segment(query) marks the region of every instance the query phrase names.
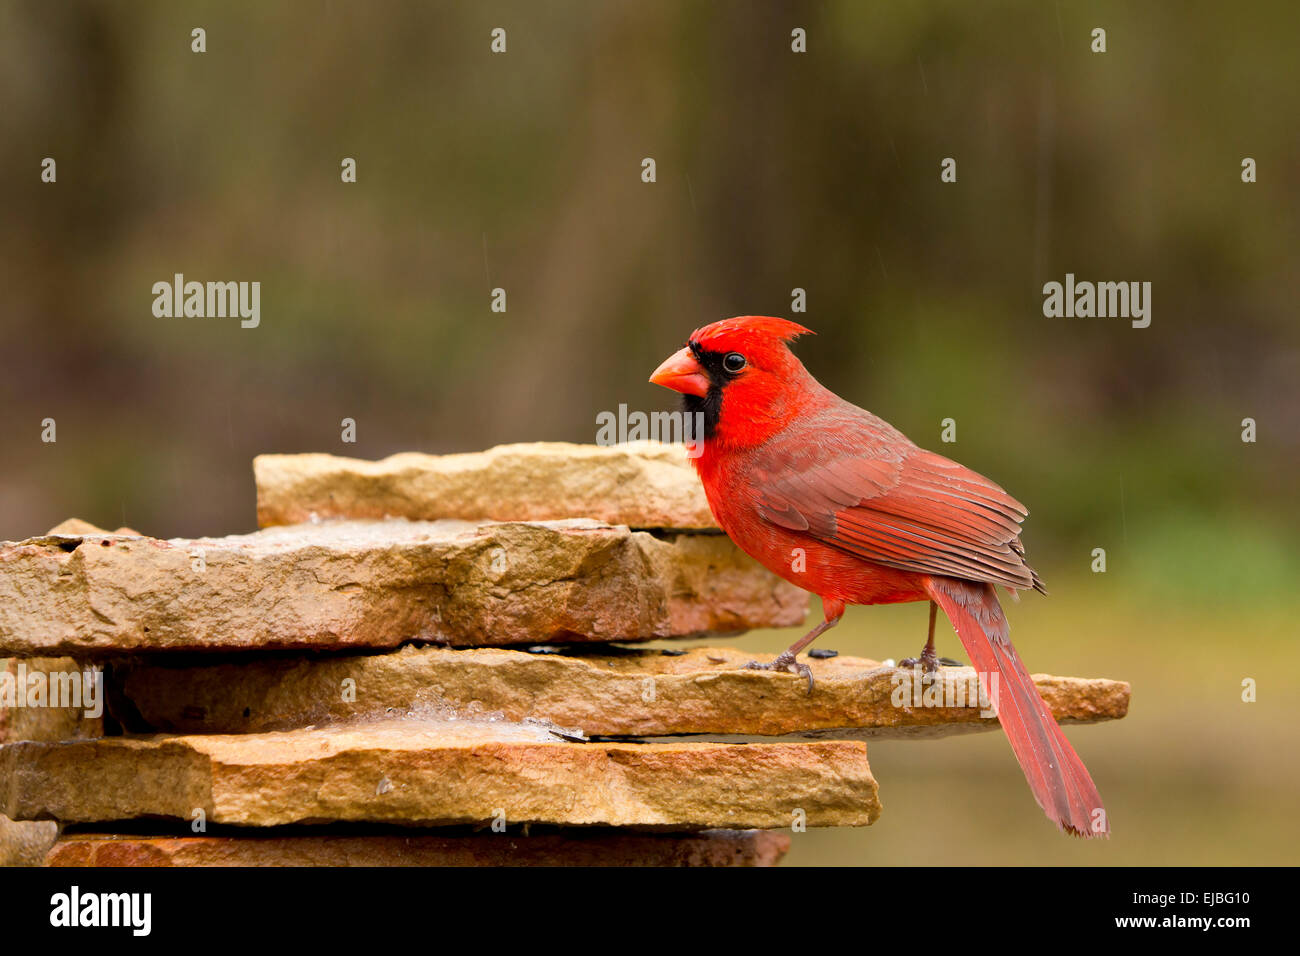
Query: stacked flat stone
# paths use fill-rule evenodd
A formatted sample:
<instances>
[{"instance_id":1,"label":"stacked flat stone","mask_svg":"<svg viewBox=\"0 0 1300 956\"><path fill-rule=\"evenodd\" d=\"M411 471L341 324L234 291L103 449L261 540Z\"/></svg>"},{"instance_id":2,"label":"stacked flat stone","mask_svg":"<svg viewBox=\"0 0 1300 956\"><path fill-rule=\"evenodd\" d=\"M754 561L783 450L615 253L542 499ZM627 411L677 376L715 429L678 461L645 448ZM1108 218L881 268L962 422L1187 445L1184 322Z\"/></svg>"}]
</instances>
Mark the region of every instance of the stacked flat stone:
<instances>
[{"instance_id":1,"label":"stacked flat stone","mask_svg":"<svg viewBox=\"0 0 1300 956\"><path fill-rule=\"evenodd\" d=\"M881 812L864 736L929 735L997 726L976 708L896 706L894 668L850 656L813 661L817 693L792 675L739 669L753 655L730 648L637 649L638 641L738 635L751 628L802 625L808 596L755 564L717 530L681 447L645 442L611 448L547 443L505 446L466 456L397 455L375 463L323 455L261 456L255 462L259 532L229 537L159 540L123 528L110 533L74 519L37 538L0 544L0 652L10 673L67 673L90 666L105 669L108 705L102 717L43 707L0 712L0 862L78 866L512 864L771 865L784 854L794 820L813 826L868 826ZM1123 682L1036 676L1058 719L1078 722L1124 717L1130 688ZM971 681L969 669L945 668L943 681ZM739 735L774 738L764 743L732 743Z\"/></svg>"}]
</instances>

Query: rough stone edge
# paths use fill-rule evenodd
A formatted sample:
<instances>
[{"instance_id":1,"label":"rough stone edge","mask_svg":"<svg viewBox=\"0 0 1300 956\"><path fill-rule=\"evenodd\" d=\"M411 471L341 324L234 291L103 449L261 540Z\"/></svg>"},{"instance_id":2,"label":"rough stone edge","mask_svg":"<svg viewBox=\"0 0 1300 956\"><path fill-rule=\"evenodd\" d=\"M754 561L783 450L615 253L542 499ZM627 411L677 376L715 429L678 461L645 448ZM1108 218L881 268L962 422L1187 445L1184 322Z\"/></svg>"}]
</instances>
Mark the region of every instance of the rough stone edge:
<instances>
[{"instance_id":1,"label":"rough stone edge","mask_svg":"<svg viewBox=\"0 0 1300 956\"><path fill-rule=\"evenodd\" d=\"M594 832L571 830L562 833L445 835L418 833L406 836L388 834L352 835L279 835L272 829L262 836L148 837L102 834L78 834L61 837L44 856L44 865L58 867L197 866L636 866L776 866L789 850L790 837L783 832L763 830L709 830L679 834L632 833L614 830Z\"/></svg>"}]
</instances>

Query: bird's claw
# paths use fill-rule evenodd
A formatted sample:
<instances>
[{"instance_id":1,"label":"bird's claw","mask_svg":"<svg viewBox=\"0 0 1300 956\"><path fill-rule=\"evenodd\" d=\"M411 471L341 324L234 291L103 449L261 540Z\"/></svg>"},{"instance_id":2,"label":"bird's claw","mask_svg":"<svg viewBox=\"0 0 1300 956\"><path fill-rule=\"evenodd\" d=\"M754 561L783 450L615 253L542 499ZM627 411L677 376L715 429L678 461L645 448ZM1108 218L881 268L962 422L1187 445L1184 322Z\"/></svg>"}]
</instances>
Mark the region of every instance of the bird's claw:
<instances>
[{"instance_id":1,"label":"bird's claw","mask_svg":"<svg viewBox=\"0 0 1300 956\"><path fill-rule=\"evenodd\" d=\"M788 657L782 654L769 663L762 663L755 661L751 661L745 665L745 669L786 672L806 678L808 685L808 694L812 695L815 683L811 669L808 664L796 661L793 657Z\"/></svg>"},{"instance_id":2,"label":"bird's claw","mask_svg":"<svg viewBox=\"0 0 1300 956\"><path fill-rule=\"evenodd\" d=\"M923 670L923 681L931 681L935 679L940 666L939 657L932 651L923 651L919 657L901 659L898 663L899 668L912 669L920 666Z\"/></svg>"}]
</instances>

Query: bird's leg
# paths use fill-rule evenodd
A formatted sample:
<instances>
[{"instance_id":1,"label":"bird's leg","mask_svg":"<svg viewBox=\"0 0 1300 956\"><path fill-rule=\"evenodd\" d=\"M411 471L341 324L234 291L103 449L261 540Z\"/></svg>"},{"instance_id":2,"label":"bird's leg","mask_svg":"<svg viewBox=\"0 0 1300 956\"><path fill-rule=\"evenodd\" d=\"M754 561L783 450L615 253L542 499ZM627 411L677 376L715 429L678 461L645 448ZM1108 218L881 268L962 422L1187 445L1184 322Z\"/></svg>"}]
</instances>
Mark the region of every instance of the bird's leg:
<instances>
[{"instance_id":1,"label":"bird's leg","mask_svg":"<svg viewBox=\"0 0 1300 956\"><path fill-rule=\"evenodd\" d=\"M939 660L935 650L934 641L934 633L937 611L937 604L930 600L929 617L928 640L919 658L907 658L899 661L899 666L905 668L912 668L921 665L925 674L930 675L934 674L939 668Z\"/></svg>"},{"instance_id":2,"label":"bird's leg","mask_svg":"<svg viewBox=\"0 0 1300 956\"><path fill-rule=\"evenodd\" d=\"M796 662L797 655L826 631L838 623L843 613L843 605L837 609L827 608L827 618L779 655L771 662L766 664L752 661L745 665L745 669L781 671L786 671L805 677L808 683L808 694L812 694L814 687L814 680L809 664Z\"/></svg>"}]
</instances>

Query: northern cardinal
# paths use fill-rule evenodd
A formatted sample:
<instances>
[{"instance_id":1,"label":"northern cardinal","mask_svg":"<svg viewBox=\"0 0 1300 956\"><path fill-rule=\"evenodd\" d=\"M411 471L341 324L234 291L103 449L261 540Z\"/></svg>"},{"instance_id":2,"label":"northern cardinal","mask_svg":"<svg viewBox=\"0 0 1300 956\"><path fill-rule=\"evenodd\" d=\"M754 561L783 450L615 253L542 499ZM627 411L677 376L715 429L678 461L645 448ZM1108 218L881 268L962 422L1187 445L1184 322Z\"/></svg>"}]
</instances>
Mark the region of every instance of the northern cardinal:
<instances>
[{"instance_id":1,"label":"northern cardinal","mask_svg":"<svg viewBox=\"0 0 1300 956\"><path fill-rule=\"evenodd\" d=\"M704 432L694 463L717 523L741 548L773 572L822 598L825 619L769 664L748 667L786 671L806 677L813 692L811 670L796 655L841 619L846 605L930 601L929 637L918 662L929 675L939 667L934 645L935 606L942 608L956 629L1040 806L1065 832L1086 837L1109 835L1108 821L1093 780L1047 708L1008 637L1008 626L994 588L1045 590L1027 561L1018 535L1027 510L998 485L955 462L919 447L883 420L835 395L816 381L787 346L810 329L781 318L746 316L719 321L693 332L687 345L656 369L649 381L682 393L687 413L703 413Z\"/></svg>"}]
</instances>

